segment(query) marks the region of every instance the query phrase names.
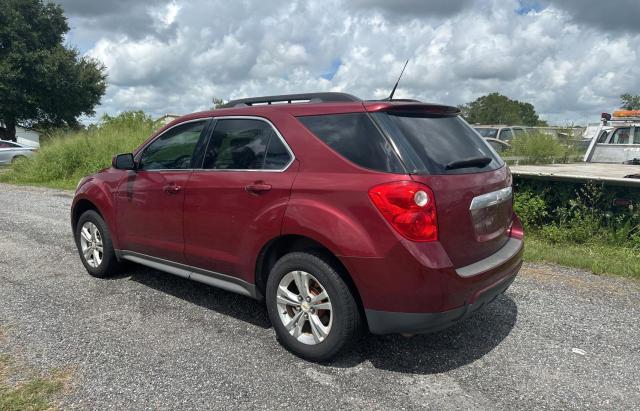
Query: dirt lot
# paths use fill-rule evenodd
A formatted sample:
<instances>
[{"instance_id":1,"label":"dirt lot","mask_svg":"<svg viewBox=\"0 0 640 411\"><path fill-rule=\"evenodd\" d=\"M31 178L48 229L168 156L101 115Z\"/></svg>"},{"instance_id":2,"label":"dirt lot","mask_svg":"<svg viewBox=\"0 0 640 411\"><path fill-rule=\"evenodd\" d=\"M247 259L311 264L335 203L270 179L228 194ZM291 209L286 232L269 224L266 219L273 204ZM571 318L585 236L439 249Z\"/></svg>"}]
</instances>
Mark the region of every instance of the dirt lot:
<instances>
[{"instance_id":1,"label":"dirt lot","mask_svg":"<svg viewBox=\"0 0 640 411\"><path fill-rule=\"evenodd\" d=\"M506 294L468 320L444 332L407 339L399 336L365 337L356 348L329 365L309 364L291 355L278 346L263 306L252 300L148 269L134 267L122 276L104 281L87 276L75 250L68 221L70 192L0 185L0 354L9 354L19 362L39 370L74 369L71 385L59 402L62 409L293 408L352 408L397 409L430 408L434 409L613 408L640 408L640 282L592 275L581 271L546 265L525 265L518 279Z\"/></svg>"}]
</instances>

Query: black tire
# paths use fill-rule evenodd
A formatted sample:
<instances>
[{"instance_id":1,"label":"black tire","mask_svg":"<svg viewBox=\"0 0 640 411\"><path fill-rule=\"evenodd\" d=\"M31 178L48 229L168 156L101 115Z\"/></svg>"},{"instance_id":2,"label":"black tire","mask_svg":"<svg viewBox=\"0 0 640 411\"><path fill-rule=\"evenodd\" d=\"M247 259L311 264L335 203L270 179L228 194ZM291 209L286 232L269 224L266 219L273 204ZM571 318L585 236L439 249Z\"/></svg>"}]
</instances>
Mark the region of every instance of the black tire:
<instances>
[{"instance_id":1,"label":"black tire","mask_svg":"<svg viewBox=\"0 0 640 411\"><path fill-rule=\"evenodd\" d=\"M268 277L265 296L268 313L275 330L278 340L287 350L304 359L315 362L327 361L332 358L343 349L355 341L360 334L362 324L357 304L349 288L329 259L320 254L305 252L292 252L280 258L273 267ZM303 343L289 333L280 317L277 301L277 292L281 279L290 272L299 270L307 272L317 279L328 295L332 306L332 324L328 335L320 342L313 345Z\"/></svg>"},{"instance_id":2,"label":"black tire","mask_svg":"<svg viewBox=\"0 0 640 411\"><path fill-rule=\"evenodd\" d=\"M99 278L105 278L119 273L121 269L121 265L118 261L114 250L110 234L107 225L103 219L96 211L90 210L83 213L78 220L75 231L75 239L80 258L88 273L93 276ZM91 222L96 226L102 240L102 260L97 267L91 266L83 254L81 246L81 230L86 222Z\"/></svg>"}]
</instances>

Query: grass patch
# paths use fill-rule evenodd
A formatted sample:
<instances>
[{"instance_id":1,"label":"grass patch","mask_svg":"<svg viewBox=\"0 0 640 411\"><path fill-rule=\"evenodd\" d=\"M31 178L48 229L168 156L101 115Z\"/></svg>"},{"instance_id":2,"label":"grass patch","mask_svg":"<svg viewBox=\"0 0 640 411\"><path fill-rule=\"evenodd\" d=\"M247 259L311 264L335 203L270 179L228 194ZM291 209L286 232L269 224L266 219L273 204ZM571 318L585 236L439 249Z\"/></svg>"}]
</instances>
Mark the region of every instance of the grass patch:
<instances>
[{"instance_id":1,"label":"grass patch","mask_svg":"<svg viewBox=\"0 0 640 411\"><path fill-rule=\"evenodd\" d=\"M17 371L13 368L11 357L7 355L0 355L0 410L5 411L17 411L28 410L32 411L43 410L50 410L54 408L54 401L59 394L63 391L70 376L69 373L61 372L57 372L47 376L41 376L32 378L12 384L10 380Z\"/></svg>"},{"instance_id":2,"label":"grass patch","mask_svg":"<svg viewBox=\"0 0 640 411\"><path fill-rule=\"evenodd\" d=\"M553 244L543 239L537 233L528 233L525 242L525 260L532 262L547 262L584 269L599 274L616 275L633 278L640 279L640 252L634 249L604 244Z\"/></svg>"},{"instance_id":3,"label":"grass patch","mask_svg":"<svg viewBox=\"0 0 640 411\"><path fill-rule=\"evenodd\" d=\"M128 112L116 117L105 117L99 126L92 126L85 130L55 134L45 142L35 156L18 162L12 166L10 170L0 173L0 182L28 185L37 185L55 188L74 189L80 178L93 173L110 165L113 155L117 153L130 152L142 143L158 126L152 119L141 112Z\"/></svg>"}]
</instances>

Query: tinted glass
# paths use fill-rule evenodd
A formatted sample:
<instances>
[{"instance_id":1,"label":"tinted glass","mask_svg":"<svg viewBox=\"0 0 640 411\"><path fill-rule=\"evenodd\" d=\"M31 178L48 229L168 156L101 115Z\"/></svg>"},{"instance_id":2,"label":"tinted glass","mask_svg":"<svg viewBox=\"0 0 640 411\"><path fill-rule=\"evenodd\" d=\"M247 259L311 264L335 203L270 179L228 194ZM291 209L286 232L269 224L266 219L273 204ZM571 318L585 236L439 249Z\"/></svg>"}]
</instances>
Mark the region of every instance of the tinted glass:
<instances>
[{"instance_id":1,"label":"tinted glass","mask_svg":"<svg viewBox=\"0 0 640 411\"><path fill-rule=\"evenodd\" d=\"M166 132L150 144L144 151L140 159L140 168L146 170L173 169L187 169L192 168L191 163L191 159L201 133L205 125L205 121L189 123L177 126Z\"/></svg>"},{"instance_id":2,"label":"tinted glass","mask_svg":"<svg viewBox=\"0 0 640 411\"><path fill-rule=\"evenodd\" d=\"M634 139L633 143L636 144L640 144L640 127L636 126L634 129Z\"/></svg>"},{"instance_id":3,"label":"tinted glass","mask_svg":"<svg viewBox=\"0 0 640 411\"><path fill-rule=\"evenodd\" d=\"M495 138L498 130L495 128L475 128L475 129L481 136Z\"/></svg>"},{"instance_id":4,"label":"tinted glass","mask_svg":"<svg viewBox=\"0 0 640 411\"><path fill-rule=\"evenodd\" d=\"M515 136L517 136L522 135L526 133L524 129L518 128L514 129L513 129Z\"/></svg>"},{"instance_id":5,"label":"tinted glass","mask_svg":"<svg viewBox=\"0 0 640 411\"><path fill-rule=\"evenodd\" d=\"M281 170L290 162L291 156L281 139L272 131L268 146L263 169L276 170Z\"/></svg>"},{"instance_id":6,"label":"tinted glass","mask_svg":"<svg viewBox=\"0 0 640 411\"><path fill-rule=\"evenodd\" d=\"M8 143L4 142L0 142L0 148L12 148L13 146Z\"/></svg>"},{"instance_id":7,"label":"tinted glass","mask_svg":"<svg viewBox=\"0 0 640 411\"><path fill-rule=\"evenodd\" d=\"M379 171L395 173L404 173L405 171L392 146L380 132L371 119L366 113L351 113L347 114L323 115L299 117L298 119L316 136L338 153L359 166Z\"/></svg>"},{"instance_id":8,"label":"tinted glass","mask_svg":"<svg viewBox=\"0 0 640 411\"><path fill-rule=\"evenodd\" d=\"M478 136L470 126L457 116L421 116L397 113L377 113L373 116L389 134L393 139L407 165L412 173L445 174L459 174L495 170L504 164L482 137ZM456 162L481 157L487 157L492 161L484 167L472 167L458 168L453 166Z\"/></svg>"},{"instance_id":9,"label":"tinted glass","mask_svg":"<svg viewBox=\"0 0 640 411\"><path fill-rule=\"evenodd\" d=\"M275 170L283 169L290 162L291 157L284 144L270 125L265 121L250 119L222 119L217 122L210 142L206 150L203 168L208 169L246 170L270 169Z\"/></svg>"}]
</instances>

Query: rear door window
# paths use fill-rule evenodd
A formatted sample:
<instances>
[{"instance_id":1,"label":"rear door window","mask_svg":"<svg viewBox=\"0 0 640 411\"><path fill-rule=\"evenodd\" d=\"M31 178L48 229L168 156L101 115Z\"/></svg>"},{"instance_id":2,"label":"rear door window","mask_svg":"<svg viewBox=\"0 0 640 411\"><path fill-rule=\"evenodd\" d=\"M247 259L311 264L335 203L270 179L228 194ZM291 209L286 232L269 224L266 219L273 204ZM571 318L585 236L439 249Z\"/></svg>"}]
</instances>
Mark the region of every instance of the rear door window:
<instances>
[{"instance_id":1,"label":"rear door window","mask_svg":"<svg viewBox=\"0 0 640 411\"><path fill-rule=\"evenodd\" d=\"M478 136L466 122L457 116L419 115L396 112L373 113L373 117L390 136L398 149L401 157L410 172L420 174L463 174L495 170L501 167L504 163L484 139ZM466 167L459 166L469 161L477 164ZM477 165L478 161L485 165Z\"/></svg>"},{"instance_id":2,"label":"rear door window","mask_svg":"<svg viewBox=\"0 0 640 411\"><path fill-rule=\"evenodd\" d=\"M203 167L205 169L236 170L283 170L292 161L292 156L281 139L270 124L265 121L257 119L250 119L239 118L235 119L221 119L216 122L212 137L206 149Z\"/></svg>"},{"instance_id":3,"label":"rear door window","mask_svg":"<svg viewBox=\"0 0 640 411\"><path fill-rule=\"evenodd\" d=\"M350 113L348 114L341 114L306 116L298 117L299 121L317 137L342 156L359 166L378 171L393 173L406 173L403 166L389 141L381 133L367 113Z\"/></svg>"}]
</instances>

